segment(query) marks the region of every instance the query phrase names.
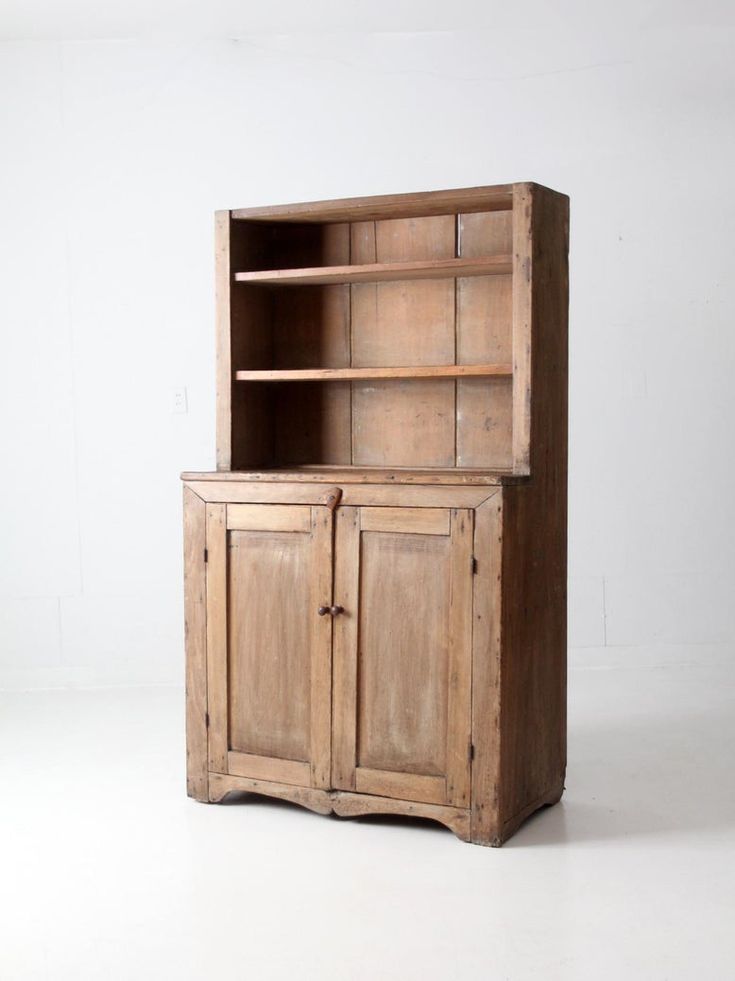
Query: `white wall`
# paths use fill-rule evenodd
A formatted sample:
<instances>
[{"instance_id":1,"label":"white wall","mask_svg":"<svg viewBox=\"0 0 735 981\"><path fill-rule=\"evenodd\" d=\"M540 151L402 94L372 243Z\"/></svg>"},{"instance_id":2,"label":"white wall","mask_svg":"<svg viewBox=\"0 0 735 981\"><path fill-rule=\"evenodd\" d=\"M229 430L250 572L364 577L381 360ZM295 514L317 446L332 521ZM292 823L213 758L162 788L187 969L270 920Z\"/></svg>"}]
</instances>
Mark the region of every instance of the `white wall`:
<instances>
[{"instance_id":1,"label":"white wall","mask_svg":"<svg viewBox=\"0 0 735 981\"><path fill-rule=\"evenodd\" d=\"M732 425L735 407L732 266L733 84L732 23L725 3L696 8L690 19L679 4L600 5L597 16L581 1L492 24L457 16L458 32L251 35L235 40L13 42L0 45L0 235L2 254L0 395L1 449L0 684L23 686L180 682L183 674L179 470L214 467L214 378L212 216L214 208L532 179L567 192L572 198L571 334L570 641L577 648L626 647L631 658L650 645L727 645L735 640L731 597L735 592L735 490ZM172 391L181 384L188 388L189 414L172 414Z\"/></svg>"}]
</instances>

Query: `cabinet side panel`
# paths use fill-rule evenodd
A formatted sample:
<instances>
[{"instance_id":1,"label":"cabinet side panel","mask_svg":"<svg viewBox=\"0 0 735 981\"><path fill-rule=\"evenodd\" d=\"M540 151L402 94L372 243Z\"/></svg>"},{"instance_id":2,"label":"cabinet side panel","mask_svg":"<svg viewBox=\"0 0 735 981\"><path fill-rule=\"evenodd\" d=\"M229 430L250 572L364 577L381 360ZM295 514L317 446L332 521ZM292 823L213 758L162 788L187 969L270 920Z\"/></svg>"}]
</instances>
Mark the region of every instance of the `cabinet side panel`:
<instances>
[{"instance_id":1,"label":"cabinet side panel","mask_svg":"<svg viewBox=\"0 0 735 981\"><path fill-rule=\"evenodd\" d=\"M201 801L208 801L207 730L206 624L206 594L204 561L205 543L205 503L188 488L183 488L184 511L184 559L186 674L186 733L187 755L187 791L189 796Z\"/></svg>"},{"instance_id":2,"label":"cabinet side panel","mask_svg":"<svg viewBox=\"0 0 735 981\"><path fill-rule=\"evenodd\" d=\"M528 484L504 488L501 733L503 789L501 807L506 830L521 811L558 799L563 787L566 758L567 529L567 418L568 198L534 185L532 317L532 352L531 479Z\"/></svg>"}]
</instances>

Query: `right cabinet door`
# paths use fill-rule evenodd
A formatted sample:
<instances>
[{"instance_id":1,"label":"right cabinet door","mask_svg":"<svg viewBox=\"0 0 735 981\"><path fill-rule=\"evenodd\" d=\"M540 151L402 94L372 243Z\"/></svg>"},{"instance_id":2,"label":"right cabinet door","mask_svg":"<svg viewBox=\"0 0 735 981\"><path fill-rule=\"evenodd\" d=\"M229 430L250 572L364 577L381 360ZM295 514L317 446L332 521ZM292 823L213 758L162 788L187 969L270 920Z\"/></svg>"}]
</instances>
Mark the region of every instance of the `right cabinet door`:
<instances>
[{"instance_id":1,"label":"right cabinet door","mask_svg":"<svg viewBox=\"0 0 735 981\"><path fill-rule=\"evenodd\" d=\"M465 807L470 805L472 577L473 511L439 508L341 507L336 511L334 602L344 610L333 619L333 713L332 782L336 788L392 798Z\"/></svg>"}]
</instances>

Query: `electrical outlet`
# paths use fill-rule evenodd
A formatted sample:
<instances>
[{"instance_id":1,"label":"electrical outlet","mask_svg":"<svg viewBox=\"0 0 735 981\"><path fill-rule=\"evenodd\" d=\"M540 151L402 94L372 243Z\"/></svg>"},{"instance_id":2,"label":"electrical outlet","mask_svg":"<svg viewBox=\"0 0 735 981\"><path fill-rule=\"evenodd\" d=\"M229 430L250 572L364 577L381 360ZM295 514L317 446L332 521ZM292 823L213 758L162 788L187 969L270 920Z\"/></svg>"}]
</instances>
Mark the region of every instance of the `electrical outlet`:
<instances>
[{"instance_id":1,"label":"electrical outlet","mask_svg":"<svg viewBox=\"0 0 735 981\"><path fill-rule=\"evenodd\" d=\"M186 414L188 410L187 394L187 390L185 386L174 388L173 392L172 411L175 414Z\"/></svg>"}]
</instances>

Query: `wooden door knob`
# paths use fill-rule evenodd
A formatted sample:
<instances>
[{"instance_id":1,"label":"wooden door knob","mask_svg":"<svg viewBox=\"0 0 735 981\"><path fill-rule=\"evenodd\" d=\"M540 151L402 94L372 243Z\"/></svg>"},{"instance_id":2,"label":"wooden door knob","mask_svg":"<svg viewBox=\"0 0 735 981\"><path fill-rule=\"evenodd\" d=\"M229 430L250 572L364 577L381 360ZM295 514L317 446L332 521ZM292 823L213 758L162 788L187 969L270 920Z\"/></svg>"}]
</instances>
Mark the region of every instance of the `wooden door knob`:
<instances>
[{"instance_id":1,"label":"wooden door knob","mask_svg":"<svg viewBox=\"0 0 735 981\"><path fill-rule=\"evenodd\" d=\"M331 612L329 607L325 606L320 606L317 611L319 616L323 616Z\"/></svg>"}]
</instances>

